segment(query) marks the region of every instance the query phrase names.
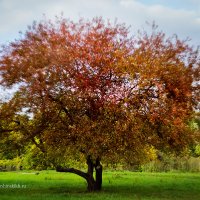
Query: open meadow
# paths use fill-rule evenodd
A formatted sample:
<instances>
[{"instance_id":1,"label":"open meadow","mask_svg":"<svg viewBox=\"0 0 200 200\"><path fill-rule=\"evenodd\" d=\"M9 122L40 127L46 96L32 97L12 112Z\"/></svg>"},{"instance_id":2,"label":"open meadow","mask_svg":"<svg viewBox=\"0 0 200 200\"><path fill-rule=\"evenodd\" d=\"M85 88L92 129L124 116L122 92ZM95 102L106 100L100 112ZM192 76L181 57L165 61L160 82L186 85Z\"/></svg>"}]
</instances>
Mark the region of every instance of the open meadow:
<instances>
[{"instance_id":1,"label":"open meadow","mask_svg":"<svg viewBox=\"0 0 200 200\"><path fill-rule=\"evenodd\" d=\"M113 171L105 172L103 176L103 189L101 192L91 193L86 192L86 184L84 180L75 175L67 173L60 173L53 171L42 171L38 172L30 171L18 171L14 172L0 172L0 199L3 200L56 200L65 200L63 199L72 200L79 199L84 200L93 199L100 200L100 199L107 200L135 200L188 200L188 199L195 200L200 200L200 174L194 173L146 173L122 171Z\"/></svg>"}]
</instances>

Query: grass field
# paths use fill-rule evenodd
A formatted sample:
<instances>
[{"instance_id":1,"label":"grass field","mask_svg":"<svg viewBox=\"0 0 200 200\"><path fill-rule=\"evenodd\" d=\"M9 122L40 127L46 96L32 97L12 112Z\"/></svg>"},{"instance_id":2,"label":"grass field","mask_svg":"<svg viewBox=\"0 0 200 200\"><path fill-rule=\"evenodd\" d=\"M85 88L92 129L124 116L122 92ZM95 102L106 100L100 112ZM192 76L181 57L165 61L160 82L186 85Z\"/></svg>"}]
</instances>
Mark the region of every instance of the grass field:
<instances>
[{"instance_id":1,"label":"grass field","mask_svg":"<svg viewBox=\"0 0 200 200\"><path fill-rule=\"evenodd\" d=\"M103 189L101 192L93 193L86 193L86 184L84 180L75 175L66 173L58 173L54 171L42 171L37 174L34 172L28 171L30 172L19 171L21 172L0 172L0 199L3 200L65 200L86 200L90 199L101 200L159 200L189 200L187 199L196 200L200 200L200 174L190 173L139 173L123 171L125 172L116 171L112 172L104 172L103 183Z\"/></svg>"}]
</instances>

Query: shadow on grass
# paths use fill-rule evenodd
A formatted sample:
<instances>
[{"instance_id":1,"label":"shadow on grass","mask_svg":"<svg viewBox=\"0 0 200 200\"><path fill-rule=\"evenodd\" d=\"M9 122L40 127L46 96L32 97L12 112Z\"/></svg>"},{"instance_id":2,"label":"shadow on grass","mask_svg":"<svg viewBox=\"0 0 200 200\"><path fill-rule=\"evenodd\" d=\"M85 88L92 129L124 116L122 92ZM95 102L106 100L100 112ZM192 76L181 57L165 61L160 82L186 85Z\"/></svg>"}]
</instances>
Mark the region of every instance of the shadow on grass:
<instances>
[{"instance_id":1,"label":"shadow on grass","mask_svg":"<svg viewBox=\"0 0 200 200\"><path fill-rule=\"evenodd\" d=\"M187 175L159 174L142 174L130 173L126 174L110 173L106 174L104 178L103 187L101 192L88 193L86 190L86 183L75 176L67 175L61 176L52 172L47 177L46 173L38 175L35 179L35 176L18 176L17 180L27 184L27 187L23 189L14 189L8 188L6 189L0 188L0 200L25 200L29 199L31 200L35 199L40 200L75 200L79 199L84 200L92 199L99 200L169 200L186 200L190 199L195 200L200 200L200 176ZM4 182L10 185L16 175L11 174L11 178L8 176L5 177Z\"/></svg>"},{"instance_id":2,"label":"shadow on grass","mask_svg":"<svg viewBox=\"0 0 200 200\"><path fill-rule=\"evenodd\" d=\"M184 185L180 184L174 185L167 184L167 185L163 184L159 185L139 185L133 184L131 185L107 185L103 187L102 191L90 193L86 191L86 187L69 186L67 187L61 186L63 187L54 187L39 189L33 189L32 192L36 194L41 194L47 198L45 199L51 199L52 196L57 197L59 199L65 198L70 199L101 199L105 200L106 199L125 200L134 199L139 200L137 199L165 200L169 199L178 200L187 200L192 198L192 200L200 200L200 190L193 190L187 189Z\"/></svg>"},{"instance_id":3,"label":"shadow on grass","mask_svg":"<svg viewBox=\"0 0 200 200\"><path fill-rule=\"evenodd\" d=\"M29 199L31 200L36 199L41 200L45 199L46 200L50 200L54 199L55 200L69 199L73 200L76 199L87 200L85 199L108 200L112 199L119 200L132 200L136 199L149 200L164 200L168 199L179 200L187 200L192 198L192 200L200 200L200 193L181 190L177 190L176 188L161 188L149 186L142 186L144 187L135 186L131 187L121 186L117 186L105 186L101 192L88 193L84 187L63 187L56 186L58 187L40 188L32 188L24 190L23 189L17 190L9 189L2 194L0 190L1 200L20 200Z\"/></svg>"}]
</instances>

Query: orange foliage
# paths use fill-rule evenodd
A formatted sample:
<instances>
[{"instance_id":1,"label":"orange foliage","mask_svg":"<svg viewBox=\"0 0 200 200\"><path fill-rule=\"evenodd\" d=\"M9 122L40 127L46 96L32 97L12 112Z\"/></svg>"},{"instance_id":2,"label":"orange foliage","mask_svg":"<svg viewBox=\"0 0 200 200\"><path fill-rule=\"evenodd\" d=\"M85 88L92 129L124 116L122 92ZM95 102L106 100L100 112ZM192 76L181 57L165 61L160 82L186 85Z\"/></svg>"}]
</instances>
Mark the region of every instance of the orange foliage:
<instances>
[{"instance_id":1,"label":"orange foliage","mask_svg":"<svg viewBox=\"0 0 200 200\"><path fill-rule=\"evenodd\" d=\"M20 110L26 109L33 117L34 122L29 128L35 126L34 132L29 131L32 137L40 138L48 149L56 148L64 152L65 146L70 146L72 151L78 151L94 157L104 157L108 160L120 157L127 157L131 155L131 159L141 159L151 147L179 149L185 147L192 138L186 125L198 103L199 65L200 67L199 52L188 46L186 41L181 41L175 36L167 38L164 33L155 30L149 35L145 32L134 38L129 36L129 31L124 25L115 23L106 22L101 18L96 18L91 21L81 20L77 23L64 19L60 19L55 23L48 21L33 24L21 39L17 40L2 48L0 62L1 83L5 88L20 83L17 95L12 97L21 103L13 105Z\"/></svg>"}]
</instances>

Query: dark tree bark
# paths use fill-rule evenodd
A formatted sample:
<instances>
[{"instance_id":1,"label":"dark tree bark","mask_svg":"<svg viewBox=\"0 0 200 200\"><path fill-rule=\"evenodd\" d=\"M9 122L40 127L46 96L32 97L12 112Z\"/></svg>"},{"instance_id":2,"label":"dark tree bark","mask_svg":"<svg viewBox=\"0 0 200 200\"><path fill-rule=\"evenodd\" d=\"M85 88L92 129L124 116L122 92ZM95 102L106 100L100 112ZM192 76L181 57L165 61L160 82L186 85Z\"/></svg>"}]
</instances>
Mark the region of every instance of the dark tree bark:
<instances>
[{"instance_id":1,"label":"dark tree bark","mask_svg":"<svg viewBox=\"0 0 200 200\"><path fill-rule=\"evenodd\" d=\"M102 186L102 173L103 169L101 163L100 164L100 160L101 159L97 158L95 166L96 174L96 188L97 190L101 190Z\"/></svg>"},{"instance_id":2,"label":"dark tree bark","mask_svg":"<svg viewBox=\"0 0 200 200\"><path fill-rule=\"evenodd\" d=\"M87 189L89 190L87 191L96 191L96 183L93 176L94 166L93 162L90 155L89 157L88 155L87 159L88 171L87 170L88 178L86 180L88 185Z\"/></svg>"},{"instance_id":3,"label":"dark tree bark","mask_svg":"<svg viewBox=\"0 0 200 200\"><path fill-rule=\"evenodd\" d=\"M73 173L80 176L86 180L87 184L87 188L88 192L100 191L102 188L102 173L103 169L99 158L97 158L95 164L91 158L91 156L88 156L87 159L87 167L88 165L87 173L81 171L73 168L67 168L59 166L56 167L56 171L61 172L66 172ZM96 176L96 181L94 178L94 170L95 168Z\"/></svg>"},{"instance_id":4,"label":"dark tree bark","mask_svg":"<svg viewBox=\"0 0 200 200\"><path fill-rule=\"evenodd\" d=\"M67 168L59 166L57 166L56 169L57 172L67 172L76 174L82 177L83 178L87 179L87 173L85 173L79 170L72 168Z\"/></svg>"}]
</instances>

